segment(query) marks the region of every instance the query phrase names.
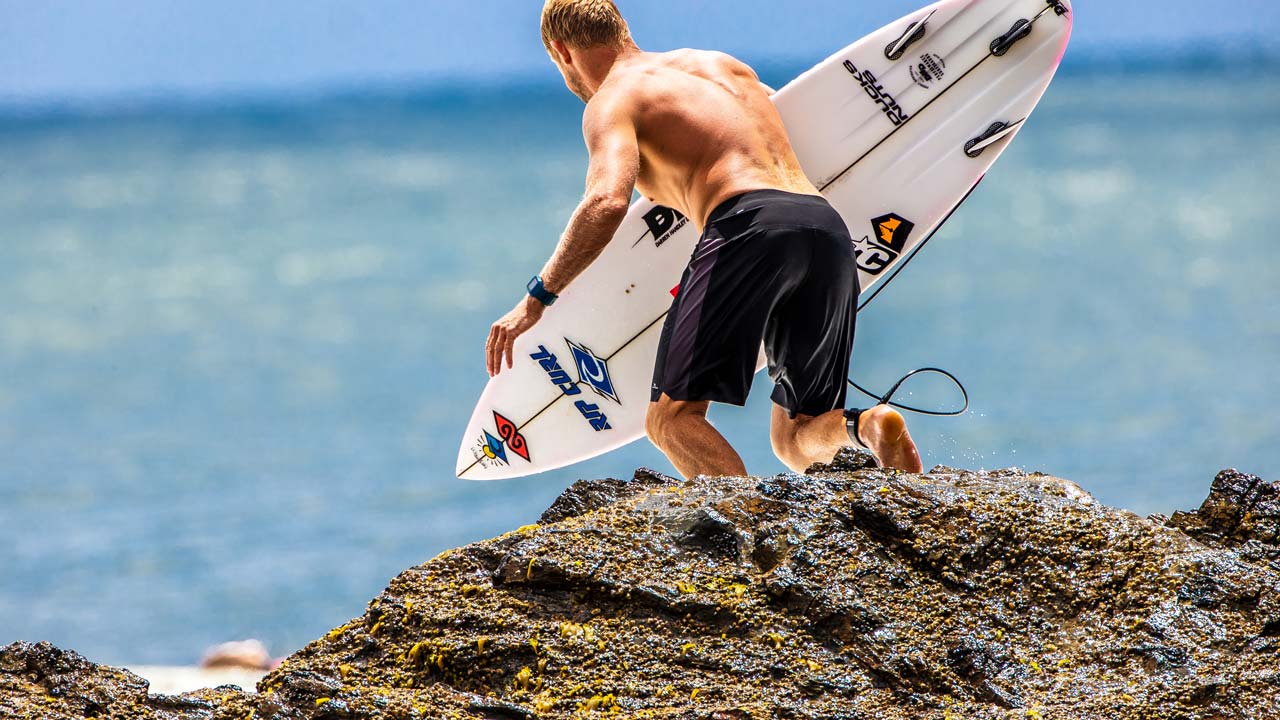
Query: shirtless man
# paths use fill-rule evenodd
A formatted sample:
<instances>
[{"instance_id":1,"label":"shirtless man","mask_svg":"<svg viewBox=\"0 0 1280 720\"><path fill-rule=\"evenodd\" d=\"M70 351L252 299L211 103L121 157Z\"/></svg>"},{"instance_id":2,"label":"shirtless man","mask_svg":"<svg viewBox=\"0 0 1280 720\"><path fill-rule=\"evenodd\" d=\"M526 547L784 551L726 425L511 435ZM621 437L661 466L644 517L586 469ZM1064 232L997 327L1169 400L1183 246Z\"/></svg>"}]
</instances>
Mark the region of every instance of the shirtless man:
<instances>
[{"instance_id":1,"label":"shirtless man","mask_svg":"<svg viewBox=\"0 0 1280 720\"><path fill-rule=\"evenodd\" d=\"M544 44L570 90L586 103L582 127L590 157L586 192L552 257L529 284L529 293L511 312L493 324L487 343L487 368L491 377L512 366L514 340L537 323L547 305L599 256L625 217L635 188L658 204L678 209L704 230L663 327L646 421L647 435L684 476L747 474L740 456L705 418L711 401L745 405L762 340L774 382L771 439L774 452L789 468L801 472L815 462L830 462L841 447L852 444L872 450L883 466L919 473L922 463L901 415L885 404L863 411L843 409L859 288L852 241L844 222L803 174L767 88L748 66L723 53L691 50L651 53L639 50L612 0L546 0L541 22Z\"/></svg>"}]
</instances>

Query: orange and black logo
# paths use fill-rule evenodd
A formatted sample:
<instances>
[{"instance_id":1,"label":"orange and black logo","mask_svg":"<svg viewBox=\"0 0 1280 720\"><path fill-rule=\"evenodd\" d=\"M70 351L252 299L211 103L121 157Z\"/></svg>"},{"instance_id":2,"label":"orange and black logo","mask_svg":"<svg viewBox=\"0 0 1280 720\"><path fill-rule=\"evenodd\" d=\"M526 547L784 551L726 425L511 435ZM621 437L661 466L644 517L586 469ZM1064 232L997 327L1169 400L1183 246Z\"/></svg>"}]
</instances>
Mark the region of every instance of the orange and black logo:
<instances>
[{"instance_id":1,"label":"orange and black logo","mask_svg":"<svg viewBox=\"0 0 1280 720\"><path fill-rule=\"evenodd\" d=\"M914 229L914 224L894 212L883 216L872 219L873 235L877 243L898 253L903 252L910 235Z\"/></svg>"}]
</instances>

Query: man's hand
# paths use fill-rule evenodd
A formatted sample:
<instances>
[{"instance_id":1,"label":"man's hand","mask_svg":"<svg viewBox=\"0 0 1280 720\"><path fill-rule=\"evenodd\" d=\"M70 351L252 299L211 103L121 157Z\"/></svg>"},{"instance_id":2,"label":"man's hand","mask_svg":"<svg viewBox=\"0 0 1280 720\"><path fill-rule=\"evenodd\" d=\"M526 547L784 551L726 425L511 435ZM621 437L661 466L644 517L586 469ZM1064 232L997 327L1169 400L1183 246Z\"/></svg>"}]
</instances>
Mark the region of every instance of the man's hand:
<instances>
[{"instance_id":1,"label":"man's hand","mask_svg":"<svg viewBox=\"0 0 1280 720\"><path fill-rule=\"evenodd\" d=\"M502 369L502 362L505 356L507 369L513 367L513 346L516 338L533 327L541 318L545 307L539 300L527 295L513 310L492 325L486 348L487 367L488 373L491 377L498 375Z\"/></svg>"},{"instance_id":2,"label":"man's hand","mask_svg":"<svg viewBox=\"0 0 1280 720\"><path fill-rule=\"evenodd\" d=\"M639 171L639 147L627 93L620 91L614 94L598 93L589 104L583 118L583 131L589 154L586 191L555 251L540 273L547 289L559 294L598 258L612 238L626 216ZM505 355L507 369L513 366L513 348L515 340L539 321L545 309L544 304L529 295L509 313L493 324L486 348L487 370L492 378L501 372Z\"/></svg>"}]
</instances>

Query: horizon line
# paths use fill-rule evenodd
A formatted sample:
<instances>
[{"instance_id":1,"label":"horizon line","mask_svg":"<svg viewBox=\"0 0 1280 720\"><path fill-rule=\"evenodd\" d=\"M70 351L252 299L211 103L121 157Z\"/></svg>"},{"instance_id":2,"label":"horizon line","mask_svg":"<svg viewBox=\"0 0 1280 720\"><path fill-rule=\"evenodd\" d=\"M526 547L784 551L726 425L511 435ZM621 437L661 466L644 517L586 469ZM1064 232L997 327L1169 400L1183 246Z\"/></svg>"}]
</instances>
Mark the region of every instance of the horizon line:
<instances>
[{"instance_id":1,"label":"horizon line","mask_svg":"<svg viewBox=\"0 0 1280 720\"><path fill-rule=\"evenodd\" d=\"M436 76L419 75L339 78L286 85L231 84L204 88L163 86L72 94L55 92L0 94L0 120L30 120L44 117L132 115L144 111L194 111L224 109L235 106L291 107L337 100L398 100L464 96L479 97L507 92L541 93L562 87L562 80L549 71L522 68L511 72L468 75L458 73ZM1162 72L1187 70L1198 73L1226 70L1237 72L1257 71L1257 65L1235 68L1241 62L1262 63L1265 68L1280 65L1280 42L1250 36L1248 43L1228 45L1199 41L1124 47L1086 46L1068 52L1058 72L1064 77L1121 72ZM763 77L779 87L792 78L767 77L778 73L799 73L818 59L782 56L750 60Z\"/></svg>"}]
</instances>

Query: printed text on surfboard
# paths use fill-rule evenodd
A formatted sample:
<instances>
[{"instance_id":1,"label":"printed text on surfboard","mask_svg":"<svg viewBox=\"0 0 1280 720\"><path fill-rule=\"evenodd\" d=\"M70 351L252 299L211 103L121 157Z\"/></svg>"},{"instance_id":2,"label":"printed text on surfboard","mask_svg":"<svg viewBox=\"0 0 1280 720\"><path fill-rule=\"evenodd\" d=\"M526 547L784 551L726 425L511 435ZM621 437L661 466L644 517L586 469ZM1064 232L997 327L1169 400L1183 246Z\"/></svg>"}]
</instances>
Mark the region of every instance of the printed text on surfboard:
<instances>
[{"instance_id":1,"label":"printed text on surfboard","mask_svg":"<svg viewBox=\"0 0 1280 720\"><path fill-rule=\"evenodd\" d=\"M847 60L842 64L845 68L858 82L871 99L879 105L886 116L895 126L902 125L909 117L890 93L883 86L870 70L861 70L851 61Z\"/></svg>"}]
</instances>

